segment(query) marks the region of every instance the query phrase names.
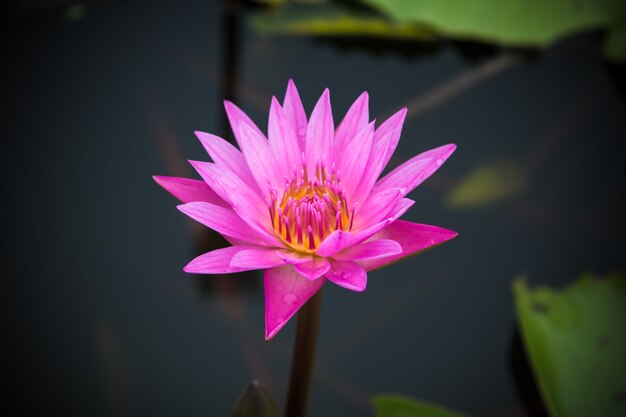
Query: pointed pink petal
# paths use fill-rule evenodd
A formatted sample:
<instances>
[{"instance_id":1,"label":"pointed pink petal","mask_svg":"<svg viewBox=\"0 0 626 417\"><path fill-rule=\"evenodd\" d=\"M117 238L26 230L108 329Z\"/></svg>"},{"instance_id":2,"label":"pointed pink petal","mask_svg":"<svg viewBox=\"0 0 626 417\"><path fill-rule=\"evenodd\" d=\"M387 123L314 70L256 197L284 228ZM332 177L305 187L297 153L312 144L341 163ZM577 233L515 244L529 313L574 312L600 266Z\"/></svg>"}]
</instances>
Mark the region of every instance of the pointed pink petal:
<instances>
[{"instance_id":1,"label":"pointed pink petal","mask_svg":"<svg viewBox=\"0 0 626 417\"><path fill-rule=\"evenodd\" d=\"M311 255L306 255L290 251L291 250L276 250L278 255L285 263L292 264L298 264L308 262L314 259Z\"/></svg>"},{"instance_id":2,"label":"pointed pink petal","mask_svg":"<svg viewBox=\"0 0 626 417\"><path fill-rule=\"evenodd\" d=\"M227 171L221 169L212 163L193 161L189 161L192 165L209 185L221 197L228 202L243 221L265 239L268 245L277 247L284 246L277 239L273 230L267 204L259 196L256 191L254 191L238 177Z\"/></svg>"},{"instance_id":3,"label":"pointed pink petal","mask_svg":"<svg viewBox=\"0 0 626 417\"><path fill-rule=\"evenodd\" d=\"M285 263L282 258L278 255L274 249L267 249L259 248L257 249L248 249L237 252L233 257L230 264L232 267L236 267L252 269L265 269L284 265Z\"/></svg>"},{"instance_id":4,"label":"pointed pink petal","mask_svg":"<svg viewBox=\"0 0 626 417\"><path fill-rule=\"evenodd\" d=\"M384 158L392 136L391 132L382 138L375 139L372 145L368 160L360 180L352 196L351 204L362 205L370 193L373 186L383 170L387 162Z\"/></svg>"},{"instance_id":5,"label":"pointed pink petal","mask_svg":"<svg viewBox=\"0 0 626 417\"><path fill-rule=\"evenodd\" d=\"M329 235L320 245L316 251L317 256L332 257L338 252L344 249L358 244L368 239L385 228L393 222L407 210L414 201L407 199L401 199L392 210L388 217L381 221L367 228L355 233L337 230Z\"/></svg>"},{"instance_id":6,"label":"pointed pink petal","mask_svg":"<svg viewBox=\"0 0 626 417\"><path fill-rule=\"evenodd\" d=\"M272 99L268 124L268 134L270 149L275 161L280 161L277 167L280 171L281 175L289 177L293 172L294 168L301 169L301 151L299 146L295 127L287 117L284 111L274 96Z\"/></svg>"},{"instance_id":7,"label":"pointed pink petal","mask_svg":"<svg viewBox=\"0 0 626 417\"><path fill-rule=\"evenodd\" d=\"M404 193L402 189L396 188L384 189L377 193L370 195L362 207L357 207L354 217L353 224L353 230L358 231L377 223L384 218L389 217L389 214L396 204L402 197Z\"/></svg>"},{"instance_id":8,"label":"pointed pink petal","mask_svg":"<svg viewBox=\"0 0 626 417\"><path fill-rule=\"evenodd\" d=\"M293 81L290 78L288 85L283 105L286 117L292 124L297 135L299 146L301 150L305 149L307 126L307 118L300 98L296 87Z\"/></svg>"},{"instance_id":9,"label":"pointed pink petal","mask_svg":"<svg viewBox=\"0 0 626 417\"><path fill-rule=\"evenodd\" d=\"M246 125L256 132L261 137L265 138L264 134L261 131L251 119L241 109L231 102L225 99L224 104L225 108L232 130L241 150L241 143L239 139L239 134L242 125Z\"/></svg>"},{"instance_id":10,"label":"pointed pink petal","mask_svg":"<svg viewBox=\"0 0 626 417\"><path fill-rule=\"evenodd\" d=\"M372 146L367 163L364 170L359 183L351 199L351 204L362 204L368 197L378 178L389 161L399 141L403 124L406 116L407 110L406 108L399 111L384 122L375 132Z\"/></svg>"},{"instance_id":11,"label":"pointed pink petal","mask_svg":"<svg viewBox=\"0 0 626 417\"><path fill-rule=\"evenodd\" d=\"M268 179L275 186L277 185L272 162L269 158L269 149L266 137L251 119L240 109L230 101L224 101L225 109L237 141L252 174L261 190L266 192ZM278 177L278 185L282 186L282 177Z\"/></svg>"},{"instance_id":12,"label":"pointed pink petal","mask_svg":"<svg viewBox=\"0 0 626 417\"><path fill-rule=\"evenodd\" d=\"M396 219L388 218L361 231L356 233L348 232L337 230L331 233L320 245L316 251L316 255L324 257L332 257L338 252L344 249L355 245L362 242L381 230Z\"/></svg>"},{"instance_id":13,"label":"pointed pink petal","mask_svg":"<svg viewBox=\"0 0 626 417\"><path fill-rule=\"evenodd\" d=\"M369 156L372 144L374 129L374 121L364 127L361 131L349 140L346 144L346 152L336 162L338 168L341 176L343 187L346 192L348 201L351 201L354 193L361 180L363 172L366 166Z\"/></svg>"},{"instance_id":14,"label":"pointed pink petal","mask_svg":"<svg viewBox=\"0 0 626 417\"><path fill-rule=\"evenodd\" d=\"M391 158L395 150L400 139L403 125L408 110L404 108L399 111L390 117L383 123L378 128L375 133L374 141L376 142L388 135L391 135L389 139L389 144L384 155L383 164L383 168L385 167Z\"/></svg>"},{"instance_id":15,"label":"pointed pink petal","mask_svg":"<svg viewBox=\"0 0 626 417\"><path fill-rule=\"evenodd\" d=\"M296 270L307 278L311 280L315 280L324 275L329 269L330 265L327 259L320 257L314 257L313 259L307 262L294 264L295 271Z\"/></svg>"},{"instance_id":16,"label":"pointed pink petal","mask_svg":"<svg viewBox=\"0 0 626 417\"><path fill-rule=\"evenodd\" d=\"M365 128L369 123L368 100L368 92L363 92L351 106L343 120L335 131L335 151L338 156L338 160L340 161L345 153L349 153L347 146L355 136Z\"/></svg>"},{"instance_id":17,"label":"pointed pink petal","mask_svg":"<svg viewBox=\"0 0 626 417\"><path fill-rule=\"evenodd\" d=\"M192 166L202 178L207 185L222 199L228 203L228 205L232 207L233 203L231 198L231 194L225 191L223 186L217 181L218 175L221 175L223 170L218 169L217 165L214 163L199 161L189 160L189 162Z\"/></svg>"},{"instance_id":18,"label":"pointed pink petal","mask_svg":"<svg viewBox=\"0 0 626 417\"><path fill-rule=\"evenodd\" d=\"M311 115L307 130L307 136L305 150L305 154L309 179L315 176L316 163L322 162L328 169L332 162L332 154L334 138L334 129L329 90L325 89L322 95L318 101Z\"/></svg>"},{"instance_id":19,"label":"pointed pink petal","mask_svg":"<svg viewBox=\"0 0 626 417\"><path fill-rule=\"evenodd\" d=\"M243 204L250 212L253 217L258 218L265 218L269 224L269 215L267 209L267 205L259 194L258 189L255 183L253 188L228 170L223 169L213 163L198 161L189 161L203 179L220 197L232 206Z\"/></svg>"},{"instance_id":20,"label":"pointed pink petal","mask_svg":"<svg viewBox=\"0 0 626 417\"><path fill-rule=\"evenodd\" d=\"M329 257L333 256L338 252L342 250L347 247L354 245L356 243L352 243L355 239L353 233L339 230L336 230L326 237L325 240L321 243L316 252L317 255L324 257Z\"/></svg>"},{"instance_id":21,"label":"pointed pink petal","mask_svg":"<svg viewBox=\"0 0 626 417\"><path fill-rule=\"evenodd\" d=\"M194 202L176 206L179 210L195 220L225 236L232 237L244 241L256 244L266 245L267 241L241 219L231 208L227 208L203 202Z\"/></svg>"},{"instance_id":22,"label":"pointed pink petal","mask_svg":"<svg viewBox=\"0 0 626 417\"><path fill-rule=\"evenodd\" d=\"M254 184L253 178L243 154L231 144L225 140L217 136L204 132L196 131L195 134L213 161L219 166L230 170L233 174L237 175L245 182L249 184Z\"/></svg>"},{"instance_id":23,"label":"pointed pink petal","mask_svg":"<svg viewBox=\"0 0 626 417\"><path fill-rule=\"evenodd\" d=\"M382 258L359 261L358 262L367 272L381 267L385 265L419 253L452 239L458 235L457 232L434 226L413 223L401 220L397 220L387 227L372 237L372 242L381 239L390 239L399 243L402 248L402 253Z\"/></svg>"},{"instance_id":24,"label":"pointed pink petal","mask_svg":"<svg viewBox=\"0 0 626 417\"><path fill-rule=\"evenodd\" d=\"M350 261L343 261L331 260L331 270L324 276L329 280L338 285L351 290L361 292L365 290L367 282L367 273L357 263Z\"/></svg>"},{"instance_id":25,"label":"pointed pink petal","mask_svg":"<svg viewBox=\"0 0 626 417\"><path fill-rule=\"evenodd\" d=\"M425 152L414 157L397 168L377 182L373 189L373 192L389 188L404 188L407 195L410 192L436 171L456 149L456 145L452 144L448 144Z\"/></svg>"},{"instance_id":26,"label":"pointed pink petal","mask_svg":"<svg viewBox=\"0 0 626 417\"><path fill-rule=\"evenodd\" d=\"M346 249L334 255L332 259L341 260L363 260L376 259L396 255L402 253L402 247L396 241L387 239L381 239L377 240L364 242Z\"/></svg>"},{"instance_id":27,"label":"pointed pink petal","mask_svg":"<svg viewBox=\"0 0 626 417\"><path fill-rule=\"evenodd\" d=\"M198 180L183 178L163 176L153 176L153 179L162 187L183 203L198 201L206 202L224 207L229 205L209 187L206 182Z\"/></svg>"},{"instance_id":28,"label":"pointed pink petal","mask_svg":"<svg viewBox=\"0 0 626 417\"><path fill-rule=\"evenodd\" d=\"M401 217L405 212L415 204L415 201L407 198L403 198L396 202L396 203L387 216L390 218L397 219Z\"/></svg>"},{"instance_id":29,"label":"pointed pink petal","mask_svg":"<svg viewBox=\"0 0 626 417\"><path fill-rule=\"evenodd\" d=\"M321 288L324 283L325 279L323 278L312 281L307 279L294 270L293 266L284 266L266 270L264 278L265 296L265 339L269 340L274 337L277 333L298 310L303 305Z\"/></svg>"},{"instance_id":30,"label":"pointed pink petal","mask_svg":"<svg viewBox=\"0 0 626 417\"><path fill-rule=\"evenodd\" d=\"M273 232L269 230L262 224L255 219L250 216L249 212L242 208L241 206L236 205L232 208L242 220L250 226L253 230L259 234L265 243L263 244L266 246L270 246L280 248L284 246L284 244L278 240Z\"/></svg>"},{"instance_id":31,"label":"pointed pink petal","mask_svg":"<svg viewBox=\"0 0 626 417\"><path fill-rule=\"evenodd\" d=\"M247 124L242 124L239 133L239 143L245 158L255 180L264 195L269 195L269 190L274 189L282 190L284 184L284 176L280 176L280 171L277 170L277 161L272 158L268 142L251 128Z\"/></svg>"},{"instance_id":32,"label":"pointed pink petal","mask_svg":"<svg viewBox=\"0 0 626 417\"><path fill-rule=\"evenodd\" d=\"M233 256L240 251L255 248L252 246L231 246L224 248L215 250L199 256L192 260L183 270L188 273L207 274L224 274L244 271L250 268L246 268L234 267L230 265Z\"/></svg>"}]
</instances>

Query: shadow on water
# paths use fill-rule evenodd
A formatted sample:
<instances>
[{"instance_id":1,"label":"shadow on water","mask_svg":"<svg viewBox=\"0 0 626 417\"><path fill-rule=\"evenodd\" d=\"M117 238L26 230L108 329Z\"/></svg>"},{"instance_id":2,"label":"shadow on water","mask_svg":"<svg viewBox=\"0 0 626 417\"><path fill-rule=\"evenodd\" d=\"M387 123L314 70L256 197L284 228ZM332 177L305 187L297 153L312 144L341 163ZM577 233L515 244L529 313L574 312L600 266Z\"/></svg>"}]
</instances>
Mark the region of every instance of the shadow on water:
<instances>
[{"instance_id":1,"label":"shadow on water","mask_svg":"<svg viewBox=\"0 0 626 417\"><path fill-rule=\"evenodd\" d=\"M330 46L342 53L347 53L359 51L363 51L374 57L380 57L388 55L393 55L401 57L407 62L417 62L434 58L444 51L452 49L469 64L480 64L504 53L516 56L521 61L531 62L540 60L543 54L541 50L529 48L504 48L496 45L460 40L450 40L416 41L412 40L392 39L352 36L343 36L339 37L329 36L317 36L312 40L319 45Z\"/></svg>"}]
</instances>

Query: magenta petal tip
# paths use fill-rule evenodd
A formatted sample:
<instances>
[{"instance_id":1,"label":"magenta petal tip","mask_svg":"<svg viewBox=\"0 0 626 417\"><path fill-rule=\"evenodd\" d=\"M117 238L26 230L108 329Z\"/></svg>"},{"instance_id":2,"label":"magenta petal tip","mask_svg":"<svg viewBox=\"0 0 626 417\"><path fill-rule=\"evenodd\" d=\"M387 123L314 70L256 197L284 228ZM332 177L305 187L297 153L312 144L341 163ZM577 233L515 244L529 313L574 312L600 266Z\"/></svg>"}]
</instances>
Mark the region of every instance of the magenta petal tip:
<instances>
[{"instance_id":1,"label":"magenta petal tip","mask_svg":"<svg viewBox=\"0 0 626 417\"><path fill-rule=\"evenodd\" d=\"M440 149L444 149L446 150L446 154L445 157L447 158L456 150L457 146L455 143L450 143L440 147Z\"/></svg>"},{"instance_id":2,"label":"magenta petal tip","mask_svg":"<svg viewBox=\"0 0 626 417\"><path fill-rule=\"evenodd\" d=\"M274 337L307 301L321 288L324 283L325 279L322 278L314 281L310 281L295 271L292 266L283 266L266 270L264 276L265 304L265 340L267 341Z\"/></svg>"},{"instance_id":3,"label":"magenta petal tip","mask_svg":"<svg viewBox=\"0 0 626 417\"><path fill-rule=\"evenodd\" d=\"M202 131L197 130L193 132L195 133L194 134L199 141L204 144L205 143L209 141L211 136L214 136L210 134Z\"/></svg>"}]
</instances>

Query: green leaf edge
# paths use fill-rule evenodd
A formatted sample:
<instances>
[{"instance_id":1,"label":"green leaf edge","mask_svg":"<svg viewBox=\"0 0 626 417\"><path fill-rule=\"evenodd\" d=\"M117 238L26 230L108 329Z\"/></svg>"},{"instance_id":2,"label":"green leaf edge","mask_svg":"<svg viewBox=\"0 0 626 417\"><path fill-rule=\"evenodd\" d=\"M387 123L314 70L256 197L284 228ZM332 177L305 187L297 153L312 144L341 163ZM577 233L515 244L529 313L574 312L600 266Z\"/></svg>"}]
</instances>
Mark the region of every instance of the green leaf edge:
<instances>
[{"instance_id":1,"label":"green leaf edge","mask_svg":"<svg viewBox=\"0 0 626 417\"><path fill-rule=\"evenodd\" d=\"M391 402L394 403L412 404L418 407L423 407L430 408L439 412L449 414L450 416L461 417L470 417L470 416L448 408L426 401L416 399L405 395L397 394L380 394L373 397L371 401L376 410L375 417L384 417L380 414L380 407L386 405Z\"/></svg>"},{"instance_id":2,"label":"green leaf edge","mask_svg":"<svg viewBox=\"0 0 626 417\"><path fill-rule=\"evenodd\" d=\"M619 291L626 291L626 280L623 275L615 271L611 271L604 277L597 277L596 275L589 273L582 274L581 277L562 289L557 289L543 285L538 286L534 289L530 289L527 284L527 280L525 276L520 276L513 281L512 290L515 299L516 317L518 323L520 327L522 343L525 351L529 358L529 363L533 377L539 387L540 395L545 405L550 416L560 417L555 404L551 400L548 394L547 386L545 381L536 369L537 357L538 353L530 344L526 336L529 332L528 323L522 320L522 313L525 308L532 310L532 306L528 303L530 294L534 292L546 291L554 293L564 293L574 290L578 287L583 288L587 286L592 285L599 281L603 281L614 287Z\"/></svg>"},{"instance_id":3,"label":"green leaf edge","mask_svg":"<svg viewBox=\"0 0 626 417\"><path fill-rule=\"evenodd\" d=\"M529 357L529 362L533 378L539 386L539 391L544 404L545 404L550 416L558 416L557 410L555 405L551 400L547 392L546 383L536 369L537 357L538 353L530 344L527 337L529 330L529 324L522 319L524 310L531 307L528 302L531 291L528 287L526 277L518 277L513 281L512 289L515 300L516 314L517 321L520 327L521 337L525 352ZM548 287L539 287L550 289Z\"/></svg>"}]
</instances>

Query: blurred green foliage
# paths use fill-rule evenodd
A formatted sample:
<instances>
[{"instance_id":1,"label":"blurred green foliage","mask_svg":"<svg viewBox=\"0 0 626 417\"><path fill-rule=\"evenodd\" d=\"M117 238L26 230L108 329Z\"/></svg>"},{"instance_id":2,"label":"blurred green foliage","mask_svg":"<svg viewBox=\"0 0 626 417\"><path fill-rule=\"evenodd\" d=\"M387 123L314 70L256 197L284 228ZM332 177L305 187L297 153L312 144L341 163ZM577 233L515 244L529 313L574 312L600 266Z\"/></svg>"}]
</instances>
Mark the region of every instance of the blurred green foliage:
<instances>
[{"instance_id":1,"label":"blurred green foliage","mask_svg":"<svg viewBox=\"0 0 626 417\"><path fill-rule=\"evenodd\" d=\"M464 417L466 415L421 401L407 397L398 395L379 395L372 399L375 410L375 417Z\"/></svg>"},{"instance_id":2,"label":"blurred green foliage","mask_svg":"<svg viewBox=\"0 0 626 417\"><path fill-rule=\"evenodd\" d=\"M410 23L396 23L374 12L361 10L357 11L337 4L328 3L311 7L304 7L288 4L275 9L270 13L262 13L253 17L252 24L257 31L267 34L305 35L322 36L358 36L388 38L431 40L436 38L436 34L424 27Z\"/></svg>"},{"instance_id":3,"label":"blurred green foliage","mask_svg":"<svg viewBox=\"0 0 626 417\"><path fill-rule=\"evenodd\" d=\"M374 7L395 21L402 22L414 22L432 27L436 32L444 36L455 38L466 38L498 43L503 45L515 46L544 47L569 34L591 29L608 28L620 18L624 18L625 4L622 0L479 0L475 1L453 0L361 0Z\"/></svg>"},{"instance_id":4,"label":"blurred green foliage","mask_svg":"<svg viewBox=\"0 0 626 417\"><path fill-rule=\"evenodd\" d=\"M524 171L517 163L507 160L498 160L493 162L480 166L472 171L453 188L447 198L446 205L451 208L478 208L487 206L501 201L505 199L516 195L525 190L528 184L528 180L527 175Z\"/></svg>"},{"instance_id":5,"label":"blurred green foliage","mask_svg":"<svg viewBox=\"0 0 626 417\"><path fill-rule=\"evenodd\" d=\"M615 417L626 415L626 275L613 273L602 279L588 273L564 290L556 290L545 287L530 289L524 279L517 279L513 286L517 315L525 348L543 399L552 417L585 417L592 416Z\"/></svg>"},{"instance_id":6,"label":"blurred green foliage","mask_svg":"<svg viewBox=\"0 0 626 417\"><path fill-rule=\"evenodd\" d=\"M606 59L626 63L626 1L622 0L444 0L364 0L340 1L286 2L279 0L267 0L262 2L272 6L269 11L255 16L252 21L253 27L263 33L324 36L358 36L411 39L429 41L441 38L478 41L510 47L529 48L545 48L566 37L592 30L603 30L607 32L604 50Z\"/></svg>"}]
</instances>

